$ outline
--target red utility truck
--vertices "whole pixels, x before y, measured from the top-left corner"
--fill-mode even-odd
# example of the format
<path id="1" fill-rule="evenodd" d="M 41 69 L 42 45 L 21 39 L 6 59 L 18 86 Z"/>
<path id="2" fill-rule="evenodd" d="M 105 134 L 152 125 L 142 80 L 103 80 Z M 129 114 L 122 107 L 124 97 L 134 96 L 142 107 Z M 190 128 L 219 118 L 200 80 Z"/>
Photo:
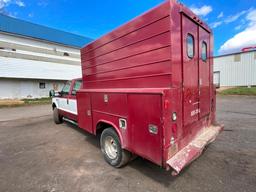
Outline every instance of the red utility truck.
<path id="1" fill-rule="evenodd" d="M 115 167 L 120 167 L 126 164 L 131 159 L 132 155 L 138 155 L 168 170 L 172 169 L 174 175 L 179 173 L 183 168 L 199 156 L 207 144 L 215 140 L 216 136 L 221 132 L 222 126 L 218 125 L 215 120 L 216 102 L 216 94 L 213 82 L 213 39 L 211 29 L 199 18 L 187 8 L 173 0 L 169 0 L 157 7 L 131 21 L 88 45 L 81 50 L 82 68 L 82 88 L 76 92 L 77 114 L 76 120 L 79 127 L 94 135 L 100 134 L 101 149 L 105 159 L 109 164 Z"/>

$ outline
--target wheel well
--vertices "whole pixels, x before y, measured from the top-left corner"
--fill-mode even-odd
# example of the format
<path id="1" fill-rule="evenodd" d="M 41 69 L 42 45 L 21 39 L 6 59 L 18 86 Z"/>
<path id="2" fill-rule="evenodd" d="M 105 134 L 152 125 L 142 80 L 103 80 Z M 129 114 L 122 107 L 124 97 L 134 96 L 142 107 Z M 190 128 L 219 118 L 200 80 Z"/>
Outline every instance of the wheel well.
<path id="1" fill-rule="evenodd" d="M 117 128 L 111 123 L 106 122 L 102 121 L 98 122 L 98 123 L 96 127 L 96 136 L 99 137 L 100 137 L 103 131 L 108 128 L 112 128 L 116 133 L 118 135 L 122 148 L 123 146 L 123 139 L 121 134 Z"/>
<path id="2" fill-rule="evenodd" d="M 104 122 L 99 122 L 97 125 L 96 129 L 96 133 L 97 137 L 98 135 L 102 135 L 100 134 L 102 133 L 104 129 L 108 128 L 112 128 L 115 132 L 115 130 L 112 125 L 109 124 Z"/>
<path id="3" fill-rule="evenodd" d="M 56 108 L 56 104 L 54 102 L 52 105 L 52 109 L 54 110 Z"/>

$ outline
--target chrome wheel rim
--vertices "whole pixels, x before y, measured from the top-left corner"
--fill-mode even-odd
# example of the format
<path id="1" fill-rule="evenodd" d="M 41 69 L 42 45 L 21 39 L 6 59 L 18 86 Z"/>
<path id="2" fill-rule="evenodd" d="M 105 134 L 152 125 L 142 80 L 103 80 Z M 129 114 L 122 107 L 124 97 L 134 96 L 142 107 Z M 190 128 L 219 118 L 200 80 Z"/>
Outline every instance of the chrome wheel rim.
<path id="1" fill-rule="evenodd" d="M 107 155 L 111 160 L 112 158 L 112 160 L 117 158 L 118 151 L 117 148 L 117 144 L 115 140 L 110 136 L 107 136 L 105 140 L 104 145 L 105 151 Z"/>

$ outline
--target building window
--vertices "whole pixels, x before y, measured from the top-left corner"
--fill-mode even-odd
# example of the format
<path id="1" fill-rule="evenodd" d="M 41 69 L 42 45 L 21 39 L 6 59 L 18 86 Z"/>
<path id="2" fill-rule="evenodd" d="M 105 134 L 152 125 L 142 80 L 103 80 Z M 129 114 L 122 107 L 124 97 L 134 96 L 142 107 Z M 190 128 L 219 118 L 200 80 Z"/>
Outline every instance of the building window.
<path id="1" fill-rule="evenodd" d="M 202 46 L 202 54 L 201 52 L 202 55 L 201 56 L 203 61 L 206 62 L 207 60 L 207 46 L 206 42 L 203 41 Z"/>
<path id="2" fill-rule="evenodd" d="M 41 89 L 45 89 L 46 88 L 46 84 L 41 82 L 39 84 L 39 88 Z"/>
<path id="3" fill-rule="evenodd" d="M 234 55 L 234 62 L 240 62 L 241 60 L 241 54 L 238 54 Z"/>
<path id="4" fill-rule="evenodd" d="M 69 53 L 65 52 L 64 51 L 64 56 L 70 56 Z"/>
<path id="5" fill-rule="evenodd" d="M 195 52 L 194 43 L 194 39 L 193 35 L 189 34 L 188 33 L 187 40 L 187 55 L 191 60 L 194 56 L 194 50 Z"/>
<path id="6" fill-rule="evenodd" d="M 16 49 L 12 48 L 10 48 L 0 47 L 0 50 L 3 50 L 16 52 Z"/>

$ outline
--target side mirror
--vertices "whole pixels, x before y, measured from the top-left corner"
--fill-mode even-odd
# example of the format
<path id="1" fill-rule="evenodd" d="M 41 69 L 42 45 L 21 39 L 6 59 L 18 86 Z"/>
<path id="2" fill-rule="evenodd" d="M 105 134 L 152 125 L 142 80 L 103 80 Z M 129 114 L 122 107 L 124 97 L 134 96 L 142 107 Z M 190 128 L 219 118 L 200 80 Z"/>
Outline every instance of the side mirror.
<path id="1" fill-rule="evenodd" d="M 61 92 L 55 92 L 55 90 L 50 90 L 49 92 L 49 96 L 52 97 L 56 97 L 61 96 Z"/>
<path id="2" fill-rule="evenodd" d="M 49 97 L 54 97 L 55 95 L 55 90 L 50 90 L 49 93 Z"/>

